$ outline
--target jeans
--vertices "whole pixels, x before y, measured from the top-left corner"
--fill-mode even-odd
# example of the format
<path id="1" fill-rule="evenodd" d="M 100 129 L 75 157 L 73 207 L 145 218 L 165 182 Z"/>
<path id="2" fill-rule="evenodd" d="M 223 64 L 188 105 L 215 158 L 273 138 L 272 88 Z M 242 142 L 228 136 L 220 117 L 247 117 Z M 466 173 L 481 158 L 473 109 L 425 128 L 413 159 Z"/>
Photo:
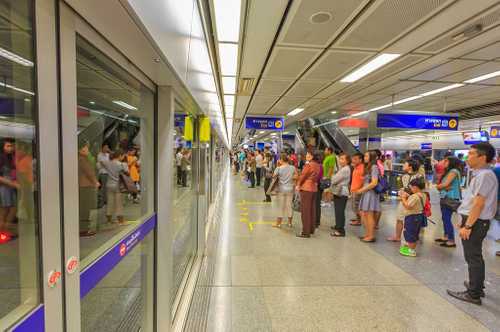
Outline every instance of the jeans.
<path id="1" fill-rule="evenodd" d="M 478 219 L 472 228 L 470 236 L 468 240 L 462 240 L 464 252 L 464 256 L 468 266 L 469 282 L 469 286 L 468 290 L 469 294 L 472 298 L 479 298 L 481 292 L 484 288 L 485 272 L 485 265 L 482 253 L 482 245 L 483 241 L 486 236 L 490 226 L 490 221 L 486 220 Z M 464 225 L 467 219 L 467 216 L 462 216 L 462 225 Z"/>
<path id="2" fill-rule="evenodd" d="M 262 170 L 263 169 L 259 167 L 257 168 L 256 169 L 256 185 L 259 186 L 260 186 L 261 180 Z"/>
<path id="3" fill-rule="evenodd" d="M 248 175 L 250 183 L 251 183 L 251 186 L 252 188 L 255 187 L 255 172 L 252 171 L 252 172 L 247 173 L 250 175 Z"/>
<path id="4" fill-rule="evenodd" d="M 316 212 L 315 217 L 316 215 L 315 225 L 317 228 L 320 224 L 321 218 L 321 203 L 323 192 L 324 191 L 318 188 L 318 190 L 316 193 L 316 197 L 315 204 Z"/>
<path id="5" fill-rule="evenodd" d="M 335 220 L 335 230 L 343 234 L 345 233 L 345 211 L 348 198 L 347 196 L 337 196 L 335 195 L 333 199 L 334 206 Z"/>
<path id="6" fill-rule="evenodd" d="M 448 239 L 450 241 L 455 241 L 454 227 L 451 220 L 453 213 L 453 211 L 443 205 L 440 205 L 441 209 L 443 225 L 444 229 L 444 234 Z"/>
<path id="7" fill-rule="evenodd" d="M 266 197 L 266 201 L 269 202 L 271 202 L 271 196 L 266 194 L 271 184 L 272 180 L 272 178 L 268 178 L 266 177 L 264 181 L 264 192 Z"/>

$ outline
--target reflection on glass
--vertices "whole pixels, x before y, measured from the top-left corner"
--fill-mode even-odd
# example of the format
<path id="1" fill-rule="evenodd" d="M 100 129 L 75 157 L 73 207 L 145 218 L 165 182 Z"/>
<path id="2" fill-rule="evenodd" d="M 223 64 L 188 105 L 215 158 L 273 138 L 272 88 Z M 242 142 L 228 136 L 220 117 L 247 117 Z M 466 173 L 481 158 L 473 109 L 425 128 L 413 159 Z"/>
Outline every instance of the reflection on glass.
<path id="1" fill-rule="evenodd" d="M 34 96 L 35 94 L 33 40 L 32 22 L 33 2 L 25 0 L 0 1 L 0 22 L 2 30 L 0 37 L 0 211 L 0 328 L 1 331 L 40 302 L 39 286 L 38 215 L 38 188 L 36 184 L 36 128 L 35 124 L 36 110 Z"/>
<path id="2" fill-rule="evenodd" d="M 78 164 L 80 239 L 80 253 L 83 267 L 94 260 L 153 212 L 154 167 L 153 158 L 153 127 L 154 97 L 152 92 L 84 39 L 77 36 L 77 74 Z"/>
<path id="3" fill-rule="evenodd" d="M 153 232 L 149 235 L 124 257 L 122 261 L 83 298 L 81 306 L 82 332 L 137 331 L 152 331 L 152 307 L 154 264 Z"/>
<path id="4" fill-rule="evenodd" d="M 197 206 L 196 185 L 194 182 L 193 159 L 196 149 L 193 149 L 193 118 L 184 113 L 179 112 L 175 114 L 175 139 L 173 155 L 172 159 L 175 164 L 175 185 L 173 189 L 173 239 L 174 237 L 173 248 L 174 286 L 172 289 L 172 301 L 174 299 L 190 261 L 196 251 L 197 219 Z"/>

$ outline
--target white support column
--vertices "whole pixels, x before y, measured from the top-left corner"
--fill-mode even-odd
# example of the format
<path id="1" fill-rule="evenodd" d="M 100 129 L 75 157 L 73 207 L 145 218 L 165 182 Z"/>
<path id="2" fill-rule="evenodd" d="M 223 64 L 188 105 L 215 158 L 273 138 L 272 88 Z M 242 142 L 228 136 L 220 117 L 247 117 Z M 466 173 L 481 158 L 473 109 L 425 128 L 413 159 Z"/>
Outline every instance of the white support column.
<path id="1" fill-rule="evenodd" d="M 157 331 L 167 332 L 171 330 L 172 322 L 172 301 L 171 297 L 173 284 L 173 258 L 172 245 L 173 241 L 172 228 L 172 203 L 173 199 L 172 194 L 172 181 L 174 174 L 172 164 L 174 141 L 173 129 L 174 127 L 174 92 L 172 88 L 167 86 L 158 86 L 157 121 L 157 198 L 157 239 L 156 262 L 157 272 L 156 276 L 157 280 L 156 294 L 157 304 L 157 312 L 156 323 Z"/>

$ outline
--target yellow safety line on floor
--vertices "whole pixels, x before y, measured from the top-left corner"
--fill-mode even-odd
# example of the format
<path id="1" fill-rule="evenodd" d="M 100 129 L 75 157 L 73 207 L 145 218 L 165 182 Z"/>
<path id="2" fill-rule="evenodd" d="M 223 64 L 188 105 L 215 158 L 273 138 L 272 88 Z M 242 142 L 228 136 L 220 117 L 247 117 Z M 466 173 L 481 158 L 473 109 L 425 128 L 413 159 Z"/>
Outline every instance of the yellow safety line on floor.
<path id="1" fill-rule="evenodd" d="M 267 205 L 272 203 L 270 202 L 254 201 L 250 201 L 242 200 L 236 204 L 237 206 L 254 205 Z"/>

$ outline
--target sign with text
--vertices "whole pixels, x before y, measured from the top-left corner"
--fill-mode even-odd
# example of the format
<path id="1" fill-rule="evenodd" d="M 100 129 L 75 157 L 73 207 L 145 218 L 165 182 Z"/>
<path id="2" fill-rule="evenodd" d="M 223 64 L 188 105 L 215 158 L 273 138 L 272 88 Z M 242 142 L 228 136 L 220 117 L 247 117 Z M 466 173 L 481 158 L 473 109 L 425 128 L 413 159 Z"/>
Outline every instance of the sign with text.
<path id="1" fill-rule="evenodd" d="M 456 131 L 458 128 L 458 117 L 456 116 L 437 115 L 415 114 L 383 114 L 377 114 L 377 128 L 394 128 L 415 129 L 438 130 L 449 130 Z"/>
<path id="2" fill-rule="evenodd" d="M 500 138 L 500 126 L 492 126 L 490 130 L 490 137 L 493 138 Z"/>
<path id="3" fill-rule="evenodd" d="M 421 143 L 421 150 L 432 150 L 432 143 Z"/>
<path id="4" fill-rule="evenodd" d="M 245 122 L 245 129 L 266 130 L 273 130 L 284 131 L 284 117 L 246 117 Z"/>
<path id="5" fill-rule="evenodd" d="M 470 145 L 477 144 L 483 142 L 488 142 L 489 140 L 489 136 L 487 131 L 480 131 L 476 132 L 464 132 L 463 134 L 464 144 L 466 145 Z"/>

